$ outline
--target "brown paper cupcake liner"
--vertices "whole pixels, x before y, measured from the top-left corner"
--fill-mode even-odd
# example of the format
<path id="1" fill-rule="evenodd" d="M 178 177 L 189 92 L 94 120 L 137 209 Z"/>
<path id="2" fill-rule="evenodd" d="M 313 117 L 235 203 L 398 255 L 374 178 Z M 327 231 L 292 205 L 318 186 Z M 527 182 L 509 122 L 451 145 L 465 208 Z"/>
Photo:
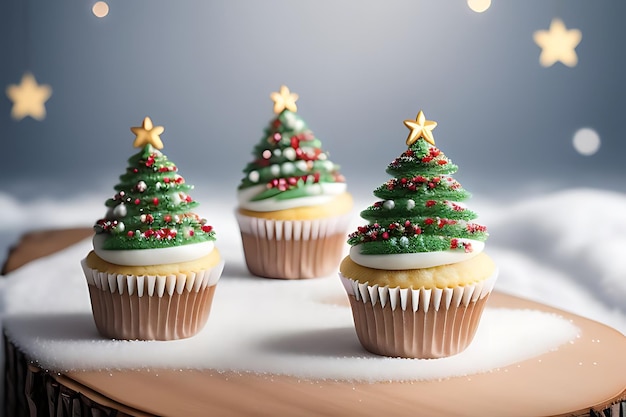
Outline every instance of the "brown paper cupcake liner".
<path id="1" fill-rule="evenodd" d="M 474 338 L 483 310 L 497 278 L 497 271 L 489 278 L 476 284 L 453 288 L 437 289 L 407 289 L 383 287 L 363 284 L 339 274 L 350 301 L 357 335 L 364 348 L 373 353 L 386 356 L 428 359 L 452 356 L 466 349 Z"/>
<path id="2" fill-rule="evenodd" d="M 308 220 L 271 220 L 247 216 L 237 213 L 237 219 L 239 224 L 246 263 L 248 268 L 252 274 L 263 277 L 287 279 L 299 279 L 325 276 L 334 272 L 341 259 L 346 238 L 346 232 L 350 217 L 349 214 L 331 218 Z"/>
<path id="3" fill-rule="evenodd" d="M 112 274 L 88 268 L 84 260 L 81 264 L 87 280 L 94 319 L 97 329 L 103 336 L 114 339 L 139 340 L 173 340 L 191 337 L 199 332 L 207 322 L 216 286 L 224 266 L 224 260 L 214 268 L 190 273 L 165 276 L 139 276 Z"/>

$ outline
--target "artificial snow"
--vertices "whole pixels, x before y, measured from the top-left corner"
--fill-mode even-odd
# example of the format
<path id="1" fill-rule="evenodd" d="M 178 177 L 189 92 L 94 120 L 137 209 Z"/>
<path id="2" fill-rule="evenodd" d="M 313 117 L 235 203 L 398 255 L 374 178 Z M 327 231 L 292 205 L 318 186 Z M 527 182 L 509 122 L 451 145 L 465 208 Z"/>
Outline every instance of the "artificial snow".
<path id="1" fill-rule="evenodd" d="M 227 263 L 217 289 L 207 326 L 197 336 L 185 340 L 165 342 L 113 341 L 99 337 L 92 319 L 86 282 L 78 263 L 92 247 L 89 239 L 48 257 L 32 262 L 12 273 L 0 283 L 2 320 L 11 339 L 27 353 L 39 359 L 40 365 L 55 370 L 158 367 L 197 368 L 275 373 L 311 378 L 374 380 L 408 380 L 442 378 L 487 371 L 540 355 L 575 339 L 579 329 L 560 316 L 533 310 L 499 309 L 487 307 L 474 341 L 467 350 L 453 357 L 435 360 L 416 360 L 380 357 L 366 352 L 357 340 L 345 292 L 337 275 L 302 281 L 282 281 L 251 277 L 246 270 L 232 207 L 203 204 L 198 210 L 216 228 L 219 248 Z M 534 300 L 607 324 L 626 334 L 626 288 L 624 276 L 626 258 L 614 250 L 626 246 L 626 219 L 626 195 L 592 190 L 574 190 L 501 207 L 497 204 L 474 198 L 467 203 L 481 215 L 480 222 L 487 224 L 491 235 L 486 249 L 501 269 L 495 289 Z M 40 204 L 36 207 L 24 207 L 22 212 L 36 214 L 50 209 L 50 205 Z M 87 224 L 100 215 L 97 211 L 82 214 Z M 356 201 L 355 213 L 373 201 Z M 364 222 L 355 214 L 353 227 Z M 63 210 L 61 203 L 52 202 L 54 209 Z M 600 213 L 597 207 L 610 207 Z"/>

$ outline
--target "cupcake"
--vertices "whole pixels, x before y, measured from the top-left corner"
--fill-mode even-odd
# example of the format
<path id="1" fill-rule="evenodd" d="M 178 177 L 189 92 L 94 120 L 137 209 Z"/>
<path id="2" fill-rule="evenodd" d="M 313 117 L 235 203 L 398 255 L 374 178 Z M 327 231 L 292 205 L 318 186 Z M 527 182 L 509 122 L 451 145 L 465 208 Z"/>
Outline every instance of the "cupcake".
<path id="1" fill-rule="evenodd" d="M 405 120 L 405 125 L 411 130 L 407 140 L 408 149 L 388 165 L 387 172 L 393 177 L 373 191 L 378 200 L 361 212 L 361 217 L 369 222 L 349 235 L 350 253 L 341 262 L 339 275 L 348 294 L 356 330 L 360 343 L 369 351 L 383 356 L 414 358 L 440 358 L 454 355 L 466 349 L 474 337 L 484 308 L 497 276 L 497 267 L 483 249 L 488 236 L 485 226 L 475 223 L 477 214 L 461 203 L 471 196 L 452 176 L 458 168 L 436 147 L 432 132 L 437 123 L 426 119 L 421 110 L 415 120 Z"/>
<path id="2" fill-rule="evenodd" d="M 207 222 L 192 211 L 198 205 L 188 193 L 193 187 L 179 174 L 176 166 L 160 150 L 163 146 L 160 136 L 164 129 L 160 126 L 153 126 L 150 118 L 146 117 L 142 126 L 130 128 L 136 136 L 134 146 L 141 150 L 128 159 L 128 167 L 114 188 L 117 193 L 105 202 L 108 209 L 104 218 L 97 221 L 94 226 L 93 249 L 81 263 L 87 280 L 93 315 L 97 329 L 105 337 L 114 339 L 171 340 L 190 337 L 200 331 L 207 322 L 217 282 L 221 275 L 224 263 L 215 245 L 215 232 Z"/>
<path id="3" fill-rule="evenodd" d="M 264 135 L 253 151 L 254 159 L 244 169 L 245 174 L 238 188 L 238 206 L 236 214 L 240 230 L 247 267 L 252 274 L 262 277 L 288 279 L 298 279 L 325 276 L 334 272 L 342 257 L 347 225 L 352 207 L 352 197 L 347 191 L 345 179 L 339 172 L 339 167 L 329 160 L 327 153 L 323 151 L 321 142 L 307 126 L 305 122 L 297 113 L 296 101 L 298 96 L 282 85 L 280 91 L 271 94 L 276 115 L 265 130 Z"/>

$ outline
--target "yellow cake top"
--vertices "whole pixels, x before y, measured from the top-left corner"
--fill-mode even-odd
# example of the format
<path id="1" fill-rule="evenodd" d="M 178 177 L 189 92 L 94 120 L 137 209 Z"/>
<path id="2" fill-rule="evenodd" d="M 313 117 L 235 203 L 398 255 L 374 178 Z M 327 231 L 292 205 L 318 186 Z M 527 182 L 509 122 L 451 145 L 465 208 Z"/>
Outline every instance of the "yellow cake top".
<path id="1" fill-rule="evenodd" d="M 428 268 L 403 270 L 389 270 L 369 268 L 355 263 L 349 256 L 345 257 L 340 266 L 340 272 L 346 277 L 371 286 L 376 285 L 383 286 L 418 289 L 422 288 L 431 289 L 438 288 L 442 289 L 473 284 L 489 278 L 496 270 L 495 264 L 491 258 L 483 252 L 474 257 L 461 262 Z"/>

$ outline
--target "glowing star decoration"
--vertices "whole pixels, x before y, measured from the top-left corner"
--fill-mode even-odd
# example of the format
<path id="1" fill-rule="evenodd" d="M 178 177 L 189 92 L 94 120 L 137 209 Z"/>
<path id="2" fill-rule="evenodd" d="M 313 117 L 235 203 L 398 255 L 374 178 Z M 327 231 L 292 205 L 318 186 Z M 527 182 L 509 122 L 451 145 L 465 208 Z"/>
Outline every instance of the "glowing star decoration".
<path id="1" fill-rule="evenodd" d="M 48 85 L 39 85 L 32 74 L 27 72 L 23 76 L 19 85 L 9 85 L 6 90 L 6 94 L 13 103 L 11 113 L 11 117 L 18 121 L 28 116 L 40 121 L 44 119 L 46 115 L 45 102 L 49 99 L 52 94 L 52 88 Z"/>
<path id="2" fill-rule="evenodd" d="M 131 127 L 131 130 L 136 136 L 135 140 L 133 144 L 134 147 L 141 147 L 145 145 L 150 144 L 157 149 L 163 149 L 163 144 L 159 135 L 164 132 L 164 127 L 160 126 L 154 126 L 150 118 L 145 116 L 143 123 L 141 127 Z"/>
<path id="3" fill-rule="evenodd" d="M 291 93 L 289 89 L 284 85 L 282 85 L 279 92 L 274 92 L 270 94 L 270 98 L 274 101 L 274 111 L 277 115 L 286 109 L 296 113 L 297 107 L 295 103 L 299 97 L 297 93 Z"/>
<path id="4" fill-rule="evenodd" d="M 562 20 L 555 18 L 551 21 L 549 30 L 539 30 L 533 33 L 534 42 L 542 49 L 539 59 L 540 64 L 545 67 L 550 67 L 560 60 L 565 66 L 573 67 L 577 65 L 578 59 L 575 49 L 582 39 L 582 34 L 580 30 L 576 29 L 567 30 L 565 25 Z"/>
<path id="5" fill-rule="evenodd" d="M 415 120 L 405 120 L 404 123 L 410 130 L 406 143 L 409 146 L 416 142 L 422 136 L 425 140 L 435 146 L 434 138 L 432 134 L 432 130 L 437 126 L 437 122 L 433 121 L 426 120 L 424 113 L 420 110 Z"/>

